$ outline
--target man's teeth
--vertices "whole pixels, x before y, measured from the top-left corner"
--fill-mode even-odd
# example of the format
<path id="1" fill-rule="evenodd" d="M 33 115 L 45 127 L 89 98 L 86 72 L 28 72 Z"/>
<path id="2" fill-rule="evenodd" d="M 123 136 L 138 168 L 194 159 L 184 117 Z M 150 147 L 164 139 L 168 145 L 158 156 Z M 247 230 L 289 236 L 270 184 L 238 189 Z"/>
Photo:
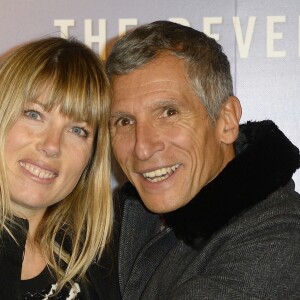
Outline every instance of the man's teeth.
<path id="1" fill-rule="evenodd" d="M 30 173 L 42 179 L 49 179 L 54 178 L 57 176 L 56 174 L 52 172 L 47 170 L 43 170 L 37 167 L 30 164 L 28 164 L 23 162 L 19 162 L 20 166 L 24 168 Z"/>
<path id="2" fill-rule="evenodd" d="M 168 167 L 159 169 L 149 172 L 147 172 L 143 173 L 143 177 L 152 182 L 158 182 L 163 180 L 167 178 L 173 173 L 175 172 L 175 171 L 179 166 L 179 164 L 177 164 L 170 167 Z"/>

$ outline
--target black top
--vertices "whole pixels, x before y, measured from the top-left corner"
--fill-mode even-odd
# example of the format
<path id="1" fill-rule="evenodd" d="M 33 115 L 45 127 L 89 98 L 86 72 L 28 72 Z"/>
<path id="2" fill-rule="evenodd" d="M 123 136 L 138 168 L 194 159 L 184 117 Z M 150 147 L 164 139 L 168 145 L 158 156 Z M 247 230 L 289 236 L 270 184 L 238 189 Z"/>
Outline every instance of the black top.
<path id="1" fill-rule="evenodd" d="M 0 276 L 1 287 L 0 292 L 0 299 L 6 300 L 43 299 L 48 299 L 47 295 L 51 292 L 52 294 L 56 288 L 56 281 L 47 268 L 34 278 L 33 279 L 21 281 L 21 275 L 23 256 L 29 224 L 27 220 L 19 218 L 14 218 L 13 222 L 7 222 L 7 225 L 18 242 L 18 243 L 5 231 L 2 232 L 0 236 L 0 265 L 1 269 Z M 49 299 L 63 300 L 61 299 L 83 300 L 87 299 L 92 300 L 102 299 L 102 289 L 106 288 L 105 286 L 97 287 L 98 296 L 93 286 L 88 281 L 81 279 L 80 284 L 76 283 L 65 287 L 54 297 Z M 98 279 L 97 275 L 101 273 L 101 269 L 97 269 L 97 272 L 94 273 L 97 280 L 96 284 L 98 284 Z"/>
<path id="2" fill-rule="evenodd" d="M 26 280 L 22 280 L 20 284 L 20 288 L 22 297 L 22 300 L 26 300 L 35 299 L 35 300 L 48 299 L 47 297 L 53 294 L 56 290 L 56 284 L 55 279 L 47 266 L 39 275 L 31 279 Z M 63 288 L 56 296 L 55 299 L 59 300 L 68 299 L 79 299 L 80 289 L 78 284 L 74 284 L 73 289 L 71 286 Z"/>

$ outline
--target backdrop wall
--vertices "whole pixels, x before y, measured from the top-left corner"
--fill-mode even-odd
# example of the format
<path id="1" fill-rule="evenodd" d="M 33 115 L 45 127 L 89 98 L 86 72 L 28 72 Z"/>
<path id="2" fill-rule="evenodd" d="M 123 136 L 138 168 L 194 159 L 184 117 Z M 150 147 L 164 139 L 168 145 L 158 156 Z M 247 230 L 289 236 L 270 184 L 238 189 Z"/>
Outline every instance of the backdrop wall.
<path id="1" fill-rule="evenodd" d="M 105 60 L 115 38 L 137 25 L 161 19 L 174 21 L 187 25 L 204 32 L 218 40 L 223 47 L 231 63 L 236 97 L 240 98 L 243 108 L 242 122 L 253 120 L 272 119 L 289 138 L 293 143 L 300 147 L 300 104 L 299 100 L 300 90 L 300 0 L 185 0 L 129 0 L 50 0 L 1 0 L 0 21 L 0 55 L 4 55 L 7 51 L 24 42 L 34 39 L 47 36 L 74 36 L 81 40 L 98 52 Z M 296 183 L 296 189 L 300 192 L 300 170 L 293 176 Z M 118 184 L 118 175 L 111 180 L 114 185 Z"/>

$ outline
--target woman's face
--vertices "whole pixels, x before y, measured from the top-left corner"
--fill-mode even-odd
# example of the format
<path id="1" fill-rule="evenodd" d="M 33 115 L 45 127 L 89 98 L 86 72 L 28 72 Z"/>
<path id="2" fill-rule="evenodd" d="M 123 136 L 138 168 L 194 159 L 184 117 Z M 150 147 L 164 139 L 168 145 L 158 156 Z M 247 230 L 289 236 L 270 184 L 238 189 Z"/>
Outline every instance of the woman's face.
<path id="1" fill-rule="evenodd" d="M 30 102 L 25 105 L 24 111 L 9 131 L 5 143 L 5 158 L 9 189 L 14 213 L 28 218 L 33 214 L 43 214 L 47 207 L 64 199 L 75 187 L 88 162 L 91 155 L 93 143 L 94 131 L 85 121 L 77 122 L 63 115 L 59 111 L 59 106 L 48 112 L 44 109 L 43 98 L 35 102 Z"/>

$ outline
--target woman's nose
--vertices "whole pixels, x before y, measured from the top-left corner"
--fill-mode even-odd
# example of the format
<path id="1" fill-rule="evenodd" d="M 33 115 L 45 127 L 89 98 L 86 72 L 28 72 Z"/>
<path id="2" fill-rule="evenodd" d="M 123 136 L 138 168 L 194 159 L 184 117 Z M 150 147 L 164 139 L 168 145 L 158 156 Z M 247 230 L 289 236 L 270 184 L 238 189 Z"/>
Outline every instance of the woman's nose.
<path id="1" fill-rule="evenodd" d="M 43 131 L 40 142 L 38 144 L 38 150 L 44 153 L 46 156 L 51 157 L 59 157 L 61 153 L 61 146 L 62 132 L 60 129 L 56 128 L 49 128 L 44 131 Z"/>

